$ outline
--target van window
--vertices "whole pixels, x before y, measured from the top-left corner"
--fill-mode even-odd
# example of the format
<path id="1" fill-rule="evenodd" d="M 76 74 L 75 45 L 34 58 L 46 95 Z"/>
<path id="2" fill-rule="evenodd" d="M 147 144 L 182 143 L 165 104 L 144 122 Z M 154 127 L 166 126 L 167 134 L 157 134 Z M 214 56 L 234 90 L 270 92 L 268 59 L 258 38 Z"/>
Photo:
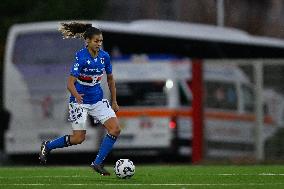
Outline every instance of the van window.
<path id="1" fill-rule="evenodd" d="M 120 106 L 166 106 L 167 104 L 167 97 L 166 92 L 164 88 L 165 85 L 165 81 L 161 81 L 133 82 L 121 82 L 117 81 L 116 83 L 117 93 L 117 102 L 118 100 Z"/>
<path id="2" fill-rule="evenodd" d="M 243 92 L 243 96 L 244 106 L 245 111 L 249 112 L 253 112 L 254 110 L 254 92 L 252 88 L 248 86 L 244 85 L 242 85 L 241 88 Z"/>
<path id="3" fill-rule="evenodd" d="M 63 40 L 61 34 L 58 32 L 35 32 L 31 33 L 21 34 L 16 37 L 16 39 L 13 51 L 13 63 L 18 64 L 51 64 L 70 63 L 74 62 L 74 58 L 75 52 L 82 48 L 84 43 L 80 40 L 74 39 Z"/>
<path id="4" fill-rule="evenodd" d="M 237 101 L 236 88 L 234 84 L 233 83 L 213 82 L 210 81 L 205 83 L 205 106 L 211 108 L 224 109 L 233 110 L 237 110 Z"/>

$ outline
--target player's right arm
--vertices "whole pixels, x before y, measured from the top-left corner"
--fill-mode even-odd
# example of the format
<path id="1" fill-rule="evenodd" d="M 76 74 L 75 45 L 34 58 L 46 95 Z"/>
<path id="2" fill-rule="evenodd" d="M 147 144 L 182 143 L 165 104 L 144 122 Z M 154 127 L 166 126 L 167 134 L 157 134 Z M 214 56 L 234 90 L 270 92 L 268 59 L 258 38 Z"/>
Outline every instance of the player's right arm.
<path id="1" fill-rule="evenodd" d="M 75 97 L 77 102 L 80 104 L 83 102 L 83 95 L 85 94 L 80 94 L 78 93 L 74 84 L 76 82 L 77 78 L 72 75 L 71 74 L 68 78 L 67 83 L 67 88 L 71 94 Z"/>
<path id="2" fill-rule="evenodd" d="M 76 98 L 77 103 L 81 104 L 83 101 L 83 95 L 85 94 L 79 94 L 75 86 L 75 83 L 80 74 L 80 72 L 83 66 L 83 64 L 78 55 L 77 53 L 75 57 L 75 62 L 71 68 L 70 75 L 68 78 L 67 83 L 67 88 L 72 95 Z"/>

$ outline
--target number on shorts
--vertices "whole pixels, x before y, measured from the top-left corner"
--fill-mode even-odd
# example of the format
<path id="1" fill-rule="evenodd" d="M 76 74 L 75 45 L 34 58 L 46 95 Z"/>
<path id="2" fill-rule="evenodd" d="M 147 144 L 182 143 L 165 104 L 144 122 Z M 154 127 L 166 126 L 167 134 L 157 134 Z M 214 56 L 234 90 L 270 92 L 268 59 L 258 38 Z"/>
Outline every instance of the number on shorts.
<path id="1" fill-rule="evenodd" d="M 103 103 L 106 103 L 107 107 L 107 108 L 111 108 L 110 107 L 108 100 L 103 100 Z"/>

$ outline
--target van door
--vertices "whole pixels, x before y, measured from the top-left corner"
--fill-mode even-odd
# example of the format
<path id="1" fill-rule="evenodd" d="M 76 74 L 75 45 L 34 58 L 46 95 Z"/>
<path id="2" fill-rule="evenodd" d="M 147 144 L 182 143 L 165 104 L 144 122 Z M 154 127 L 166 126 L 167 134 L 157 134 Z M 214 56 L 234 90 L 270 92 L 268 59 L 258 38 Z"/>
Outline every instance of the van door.
<path id="1" fill-rule="evenodd" d="M 115 146 L 115 149 L 134 150 L 132 149 L 141 150 L 147 150 L 147 153 L 157 153 L 163 151 L 168 151 L 171 145 L 172 133 L 169 127 L 172 111 L 170 111 L 168 107 L 169 101 L 169 93 L 166 89 L 166 81 L 162 80 L 148 80 L 144 81 L 116 80 L 117 96 L 117 100 L 120 106 L 119 112 L 117 113 L 122 130 L 121 134 Z"/>

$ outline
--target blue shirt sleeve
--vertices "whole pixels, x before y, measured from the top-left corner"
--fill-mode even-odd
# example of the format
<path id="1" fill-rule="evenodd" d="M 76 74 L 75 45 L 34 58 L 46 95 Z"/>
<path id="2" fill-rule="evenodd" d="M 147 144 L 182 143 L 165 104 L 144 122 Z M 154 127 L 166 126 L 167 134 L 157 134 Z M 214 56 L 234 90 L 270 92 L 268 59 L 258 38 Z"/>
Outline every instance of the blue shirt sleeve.
<path id="1" fill-rule="evenodd" d="M 105 70 L 106 74 L 112 74 L 112 66 L 110 62 L 110 58 L 109 54 L 106 54 L 105 59 Z"/>
<path id="2" fill-rule="evenodd" d="M 80 70 L 81 71 L 83 66 L 83 62 L 82 60 L 76 52 L 75 58 L 75 62 L 71 68 L 70 72 L 70 76 L 71 75 L 77 78 L 78 78 L 80 74 Z"/>

